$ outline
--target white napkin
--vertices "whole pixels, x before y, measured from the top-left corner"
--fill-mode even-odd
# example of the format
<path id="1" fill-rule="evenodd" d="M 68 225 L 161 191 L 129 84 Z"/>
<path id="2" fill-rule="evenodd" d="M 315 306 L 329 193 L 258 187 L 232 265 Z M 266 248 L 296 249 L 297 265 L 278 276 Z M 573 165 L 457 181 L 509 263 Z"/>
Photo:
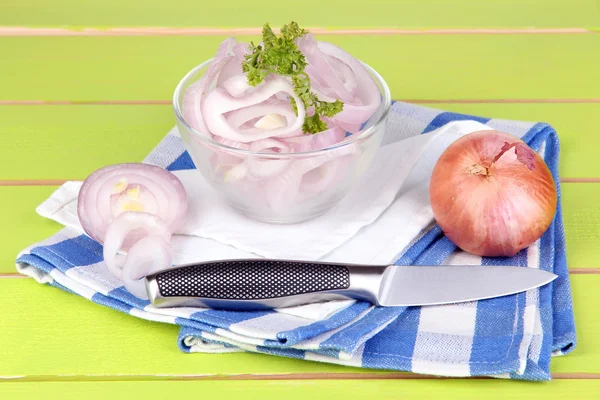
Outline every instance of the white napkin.
<path id="1" fill-rule="evenodd" d="M 382 146 L 366 174 L 352 191 L 334 208 L 325 214 L 310 221 L 291 225 L 274 225 L 257 222 L 244 217 L 228 206 L 206 182 L 196 170 L 174 171 L 175 175 L 181 180 L 188 194 L 189 210 L 185 225 L 173 236 L 174 264 L 181 264 L 190 262 L 234 258 L 251 258 L 260 257 L 288 259 L 339 261 L 369 264 L 384 264 L 392 262 L 434 219 L 429 203 L 429 181 L 432 170 L 441 153 L 455 140 L 468 133 L 493 129 L 476 121 L 459 121 L 447 124 L 436 130 L 426 134 L 407 138 Z M 76 201 L 81 182 L 73 181 L 63 185 L 36 209 L 39 214 L 62 224 L 81 230 L 76 213 Z"/>

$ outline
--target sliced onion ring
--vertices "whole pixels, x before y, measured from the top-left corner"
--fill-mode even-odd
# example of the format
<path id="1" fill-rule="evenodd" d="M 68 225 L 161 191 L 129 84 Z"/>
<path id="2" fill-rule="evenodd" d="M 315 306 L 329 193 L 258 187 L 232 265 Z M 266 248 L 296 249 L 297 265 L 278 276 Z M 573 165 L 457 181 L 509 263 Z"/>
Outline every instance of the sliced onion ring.
<path id="1" fill-rule="evenodd" d="M 297 45 L 305 56 L 309 64 L 317 70 L 323 81 L 327 83 L 332 88 L 342 101 L 347 102 L 351 102 L 354 97 L 353 93 L 347 89 L 343 82 L 338 75 L 326 56 L 319 47 L 317 41 L 312 34 L 307 34 L 295 40 Z"/>
<path id="2" fill-rule="evenodd" d="M 269 114 L 278 114 L 285 118 L 287 123 L 286 126 L 293 124 L 297 118 L 290 106 L 289 101 L 276 100 L 257 104 L 230 112 L 226 118 L 230 125 L 235 128 L 239 128 L 247 122 L 259 117 L 263 117 Z"/>
<path id="3" fill-rule="evenodd" d="M 115 194 L 119 195 L 119 190 L 126 194 L 129 187 L 141 187 L 150 192 L 151 196 L 140 196 L 140 201 L 145 197 L 152 200 L 152 208 L 158 218 L 164 221 L 168 229 L 173 232 L 179 227 L 187 210 L 187 200 L 184 186 L 175 175 L 160 167 L 142 163 L 130 163 L 128 164 L 118 164 L 105 167 L 93 172 L 84 182 L 79 192 L 77 208 L 78 217 L 84 231 L 95 240 L 101 243 L 105 240 L 105 235 L 108 227 L 121 212 L 134 211 L 149 211 L 144 209 L 130 210 L 118 210 L 113 207 Z"/>
<path id="4" fill-rule="evenodd" d="M 330 150 L 321 155 L 308 157 L 293 161 L 284 171 L 271 179 L 264 185 L 266 200 L 274 211 L 279 212 L 308 195 L 312 195 L 328 186 L 335 179 L 341 178 L 347 174 L 340 167 L 360 153 L 360 149 L 355 146 L 344 146 Z"/>
<path id="5" fill-rule="evenodd" d="M 318 42 L 319 49 L 325 54 L 335 58 L 347 65 L 351 70 L 354 75 L 357 99 L 360 100 L 350 103 L 345 103 L 342 111 L 334 116 L 334 119 L 353 124 L 361 124 L 369 119 L 375 112 L 379 106 L 381 101 L 381 95 L 375 82 L 361 63 L 354 57 L 337 46 L 327 42 Z"/>
<path id="6" fill-rule="evenodd" d="M 336 122 L 325 118 L 325 121 L 328 125 L 329 129 L 315 134 L 304 134 L 300 136 L 284 138 L 279 140 L 289 146 L 289 148 L 296 152 L 304 152 L 327 148 L 344 140 L 345 134 L 345 130 L 336 125 Z"/>
<path id="7" fill-rule="evenodd" d="M 294 134 L 301 128 L 304 121 L 305 111 L 303 103 L 294 91 L 292 85 L 283 77 L 276 75 L 269 75 L 265 80 L 264 85 L 249 95 L 239 99 L 232 97 L 224 88 L 216 88 L 207 95 L 202 108 L 206 124 L 210 131 L 223 137 L 245 143 L 271 137 L 279 137 Z M 280 92 L 286 93 L 296 101 L 298 113 L 293 123 L 285 127 L 271 130 L 265 130 L 258 128 L 237 128 L 231 125 L 224 116 L 225 113 L 256 105 L 269 99 Z"/>
<path id="8" fill-rule="evenodd" d="M 234 52 L 237 42 L 234 38 L 228 38 L 221 43 L 215 56 L 208 67 L 206 72 L 201 79 L 189 86 L 184 93 L 183 108 L 183 113 L 185 118 L 193 128 L 197 130 L 203 134 L 208 135 L 209 131 L 206 125 L 202 111 L 202 105 L 209 89 L 222 70 L 229 60 L 234 59 Z"/>
<path id="9" fill-rule="evenodd" d="M 148 236 L 157 236 L 161 238 L 166 242 L 169 242 L 172 234 L 165 222 L 155 215 L 141 212 L 123 212 L 107 227 L 103 249 L 104 262 L 111 273 L 122 280 L 122 274 L 121 267 L 117 265 L 116 258 L 119 251 L 130 251 L 139 241 Z M 128 253 L 127 258 L 130 258 Z"/>
<path id="10" fill-rule="evenodd" d="M 160 236 L 152 235 L 143 238 L 133 245 L 129 251 L 122 270 L 121 278 L 127 290 L 135 296 L 139 298 L 147 300 L 148 298 L 143 279 L 145 276 L 171 267 L 172 263 L 172 258 L 169 243 Z"/>
<path id="11" fill-rule="evenodd" d="M 257 156 L 249 156 L 245 161 L 249 175 L 259 178 L 263 178 L 273 176 L 279 174 L 287 167 L 291 160 L 283 158 L 272 158 Z M 250 148 L 251 152 L 262 152 L 266 150 L 275 153 L 285 153 L 289 152 L 289 147 L 285 144 L 274 139 L 264 139 L 251 143 Z"/>

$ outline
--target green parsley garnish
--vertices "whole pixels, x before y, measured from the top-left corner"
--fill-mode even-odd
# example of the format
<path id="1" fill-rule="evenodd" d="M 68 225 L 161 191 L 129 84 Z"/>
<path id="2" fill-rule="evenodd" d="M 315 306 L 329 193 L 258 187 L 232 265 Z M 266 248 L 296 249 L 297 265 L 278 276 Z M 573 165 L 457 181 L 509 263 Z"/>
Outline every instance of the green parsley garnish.
<path id="1" fill-rule="evenodd" d="M 312 116 L 306 116 L 303 126 L 303 132 L 314 134 L 326 130 L 328 125 L 322 120 L 321 116 L 332 117 L 343 110 L 343 103 L 338 99 L 333 102 L 320 101 L 316 95 L 310 91 L 310 77 L 304 71 L 307 63 L 304 55 L 293 40 L 309 32 L 300 28 L 295 21 L 283 26 L 279 38 L 273 32 L 268 23 L 264 25 L 262 32 L 263 45 L 250 45 L 251 54 L 246 55 L 242 65 L 242 71 L 247 73 L 248 83 L 252 86 L 258 86 L 271 72 L 283 76 L 290 77 L 296 93 L 303 103 L 306 110 L 312 106 L 315 112 Z M 293 98 L 289 99 L 296 114 L 297 114 L 297 107 Z"/>

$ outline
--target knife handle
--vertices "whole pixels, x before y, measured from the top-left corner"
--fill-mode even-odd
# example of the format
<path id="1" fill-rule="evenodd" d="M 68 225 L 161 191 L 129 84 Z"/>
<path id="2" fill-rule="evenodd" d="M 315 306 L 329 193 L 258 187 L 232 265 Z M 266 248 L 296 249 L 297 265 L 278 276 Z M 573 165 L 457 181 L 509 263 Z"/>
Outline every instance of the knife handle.
<path id="1" fill-rule="evenodd" d="M 153 274 L 146 277 L 146 286 L 152 304 L 158 307 L 201 306 L 216 308 L 247 310 L 276 308 L 336 299 L 357 298 L 375 302 L 382 268 L 330 263 L 261 259 L 242 259 L 193 264 L 182 266 Z M 365 290 L 364 283 L 370 283 L 371 290 Z M 366 281 L 360 277 L 371 277 Z"/>

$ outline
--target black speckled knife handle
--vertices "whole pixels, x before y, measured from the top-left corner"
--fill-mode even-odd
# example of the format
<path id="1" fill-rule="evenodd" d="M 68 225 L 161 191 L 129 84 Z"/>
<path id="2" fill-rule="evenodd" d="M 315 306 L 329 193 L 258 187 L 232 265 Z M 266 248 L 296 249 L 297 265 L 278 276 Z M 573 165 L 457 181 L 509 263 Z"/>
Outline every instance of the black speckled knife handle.
<path id="1" fill-rule="evenodd" d="M 356 269 L 356 266 L 328 263 L 281 260 L 258 259 L 244 259 L 240 260 L 228 260 L 186 265 L 146 276 L 146 285 L 150 300 L 155 307 L 201 306 L 215 308 L 246 310 L 283 307 L 333 299 L 354 298 L 349 291 L 351 284 L 351 269 Z"/>

